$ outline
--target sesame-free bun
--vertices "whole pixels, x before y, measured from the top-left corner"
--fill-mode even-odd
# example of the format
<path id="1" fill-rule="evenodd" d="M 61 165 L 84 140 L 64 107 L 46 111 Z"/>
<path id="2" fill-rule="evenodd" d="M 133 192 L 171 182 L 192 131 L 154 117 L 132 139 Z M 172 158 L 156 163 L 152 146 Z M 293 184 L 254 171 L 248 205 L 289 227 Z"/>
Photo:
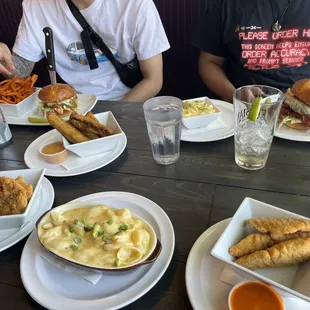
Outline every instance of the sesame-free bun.
<path id="1" fill-rule="evenodd" d="M 291 91 L 293 94 L 295 96 L 300 100 L 305 103 L 305 104 L 310 105 L 310 79 L 303 79 L 298 81 L 291 87 Z"/>
<path id="2" fill-rule="evenodd" d="M 58 83 L 54 85 L 49 85 L 42 88 L 38 95 L 38 98 L 44 103 L 58 103 L 76 96 L 75 90 L 70 86 L 71 85 Z"/>

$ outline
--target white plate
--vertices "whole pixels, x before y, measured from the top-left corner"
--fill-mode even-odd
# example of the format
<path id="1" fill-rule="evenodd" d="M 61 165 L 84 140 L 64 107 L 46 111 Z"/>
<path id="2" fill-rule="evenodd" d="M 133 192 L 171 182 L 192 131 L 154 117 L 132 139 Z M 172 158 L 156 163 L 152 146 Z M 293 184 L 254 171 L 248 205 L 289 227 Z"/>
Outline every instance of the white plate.
<path id="1" fill-rule="evenodd" d="M 19 117 L 17 117 L 5 116 L 7 123 L 11 125 L 15 125 L 36 126 L 50 126 L 50 124 L 48 123 L 31 123 L 27 120 L 29 116 L 35 117 L 39 117 L 34 113 L 37 111 L 37 103 L 30 111 L 23 115 Z M 83 94 L 77 94 L 77 95 L 79 102 L 77 113 L 84 115 L 85 114 L 93 109 L 97 102 L 97 98 L 95 95 Z M 36 102 L 39 103 L 40 99 L 36 98 Z M 68 117 L 63 119 L 68 119 Z"/>
<path id="2" fill-rule="evenodd" d="M 227 226 L 231 219 L 226 219 L 214 225 L 205 231 L 197 240 L 193 246 L 188 257 L 186 267 L 186 287 L 191 304 L 194 310 L 228 310 L 228 296 L 232 286 L 223 282 L 219 279 L 226 264 L 211 256 L 211 251 L 214 245 Z M 297 298 L 288 298 L 284 297 L 283 299 L 286 309 L 288 310 L 292 309 L 305 310 L 309 309 L 309 303 Z"/>
<path id="3" fill-rule="evenodd" d="M 51 209 L 54 201 L 54 190 L 52 184 L 45 178 L 43 178 L 41 190 L 36 200 L 25 221 L 24 226 L 20 229 L 12 229 L 0 230 L 0 252 L 14 245 L 28 235 L 35 227 L 36 222 L 42 214 Z"/>
<path id="4" fill-rule="evenodd" d="M 226 128 L 222 128 L 213 130 L 203 129 L 188 130 L 183 125 L 182 130 L 181 140 L 189 142 L 210 142 L 225 139 L 234 135 L 234 113 L 232 104 L 224 101 L 213 99 L 209 99 L 222 111 L 220 119 L 228 126 Z"/>
<path id="5" fill-rule="evenodd" d="M 30 236 L 24 248 L 21 259 L 20 268 L 22 281 L 25 288 L 33 299 L 46 308 L 53 310 L 86 310 L 109 310 L 121 308 L 133 302 L 142 296 L 152 288 L 159 280 L 166 270 L 171 260 L 174 250 L 175 240 L 173 227 L 166 213 L 156 204 L 148 199 L 141 196 L 129 193 L 119 192 L 105 192 L 82 197 L 74 201 L 86 201 L 100 203 L 104 203 L 120 208 L 127 207 L 139 216 L 143 218 L 151 224 L 162 244 L 162 251 L 157 260 L 151 265 L 142 266 L 136 270 L 123 274 L 104 274 L 98 283 L 94 285 L 75 275 L 63 271 L 47 262 L 39 256 L 36 255 L 37 248 L 41 246 L 34 231 Z"/>
<path id="6" fill-rule="evenodd" d="M 45 168 L 45 175 L 49 176 L 58 177 L 66 177 L 79 175 L 87 173 L 96 170 L 105 166 L 111 163 L 121 155 L 125 148 L 127 144 L 127 138 L 125 134 L 121 135 L 115 148 L 109 152 L 103 153 L 102 156 L 91 162 L 86 162 L 86 164 L 77 168 L 71 170 L 67 170 L 63 167 L 59 165 L 53 165 L 48 163 L 41 158 L 38 151 L 41 145 L 49 140 L 53 141 L 57 140 L 62 141 L 62 137 L 60 133 L 55 129 L 42 135 L 30 144 L 26 151 L 24 155 L 24 160 L 26 164 L 30 168 Z"/>
<path id="7" fill-rule="evenodd" d="M 276 128 L 275 133 L 275 137 L 276 137 L 288 140 L 303 142 L 310 142 L 310 130 L 305 131 L 301 131 L 290 128 L 284 125 L 280 128 L 281 129 Z"/>

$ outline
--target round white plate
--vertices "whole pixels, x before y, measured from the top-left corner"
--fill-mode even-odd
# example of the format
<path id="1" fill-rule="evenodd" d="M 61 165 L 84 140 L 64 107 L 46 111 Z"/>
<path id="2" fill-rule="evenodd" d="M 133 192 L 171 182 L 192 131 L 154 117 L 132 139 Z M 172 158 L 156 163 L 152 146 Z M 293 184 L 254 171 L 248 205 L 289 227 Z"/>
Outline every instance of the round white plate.
<path id="1" fill-rule="evenodd" d="M 216 242 L 223 232 L 231 219 L 226 219 L 212 226 L 203 233 L 197 240 L 193 246 L 188 257 L 186 267 L 186 287 L 191 304 L 194 310 L 228 310 L 228 296 L 232 286 L 220 281 L 220 277 L 226 264 L 211 256 L 211 251 Z M 286 309 L 292 309 L 305 310 L 309 309 L 309 303 L 297 298 L 283 297 L 283 299 Z"/>
<path id="2" fill-rule="evenodd" d="M 224 101 L 214 99 L 210 99 L 221 111 L 221 118 L 223 122 L 228 126 L 226 127 L 213 130 L 209 130 L 203 128 L 191 130 L 186 129 L 183 125 L 182 129 L 181 140 L 188 142 L 209 142 L 216 141 L 228 138 L 234 135 L 234 113 L 232 104 Z"/>
<path id="3" fill-rule="evenodd" d="M 37 105 L 36 103 L 33 109 L 32 109 L 28 112 L 20 117 L 17 117 L 5 116 L 7 123 L 11 125 L 15 125 L 36 126 L 50 126 L 50 124 L 48 123 L 31 123 L 27 120 L 29 116 L 35 117 L 39 117 L 34 113 L 37 111 Z M 83 115 L 92 110 L 96 104 L 97 102 L 97 98 L 95 95 L 83 94 L 77 94 L 77 95 L 79 102 L 77 113 Z M 36 99 L 37 102 L 39 102 L 39 99 Z M 68 119 L 68 117 L 63 119 Z"/>
<path id="4" fill-rule="evenodd" d="M 284 125 L 279 129 L 277 128 L 275 131 L 275 135 L 276 137 L 288 140 L 303 142 L 310 142 L 310 130 L 304 131 L 295 130 Z"/>
<path id="5" fill-rule="evenodd" d="M 62 141 L 62 136 L 58 131 L 54 129 L 42 135 L 30 144 L 26 151 L 24 155 L 24 160 L 26 164 L 29 168 L 46 168 L 45 175 L 49 176 L 58 177 L 66 177 L 79 175 L 87 173 L 96 170 L 105 166 L 109 164 L 119 157 L 123 152 L 127 144 L 127 139 L 126 134 L 120 135 L 116 147 L 109 152 L 104 153 L 98 158 L 90 162 L 86 161 L 85 165 L 69 170 L 67 170 L 63 167 L 59 165 L 53 165 L 48 163 L 41 158 L 39 152 L 39 148 L 50 140 L 53 141 Z"/>
<path id="6" fill-rule="evenodd" d="M 135 301 L 151 289 L 159 280 L 166 270 L 171 260 L 174 250 L 175 240 L 173 227 L 166 213 L 156 204 L 148 199 L 141 196 L 129 193 L 119 192 L 105 192 L 82 197 L 74 201 L 87 201 L 91 202 L 102 203 L 119 208 L 127 207 L 133 212 L 147 221 L 151 224 L 162 244 L 162 251 L 157 260 L 152 265 L 146 265 L 125 274 L 104 274 L 96 285 L 94 285 L 79 277 L 64 271 L 52 265 L 36 254 L 37 248 L 41 246 L 37 239 L 35 232 L 30 236 L 24 248 L 21 259 L 20 268 L 22 281 L 25 288 L 33 299 L 46 308 L 53 310 L 86 310 L 109 310 L 121 308 Z"/>
<path id="7" fill-rule="evenodd" d="M 43 178 L 42 182 L 42 186 L 36 202 L 26 219 L 24 225 L 21 229 L 12 229 L 0 230 L 0 252 L 14 245 L 21 240 L 27 236 L 35 227 L 36 222 L 44 212 L 50 210 L 53 204 L 54 200 L 54 190 L 52 185 L 48 179 Z"/>

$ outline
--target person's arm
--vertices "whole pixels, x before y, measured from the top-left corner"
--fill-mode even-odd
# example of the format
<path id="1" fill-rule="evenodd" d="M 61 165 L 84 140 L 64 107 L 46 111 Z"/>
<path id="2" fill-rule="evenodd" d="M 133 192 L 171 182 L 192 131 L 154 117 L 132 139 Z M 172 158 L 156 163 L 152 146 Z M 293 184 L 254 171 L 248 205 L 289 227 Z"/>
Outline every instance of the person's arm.
<path id="1" fill-rule="evenodd" d="M 163 67 L 162 54 L 159 54 L 146 60 L 140 60 L 139 62 L 142 74 L 143 74 L 143 80 L 136 85 L 121 101 L 138 102 L 143 102 L 152 97 L 156 96 L 162 87 L 163 81 Z"/>
<path id="2" fill-rule="evenodd" d="M 206 52 L 201 52 L 199 59 L 199 72 L 203 81 L 209 89 L 224 100 L 232 103 L 233 98 L 233 94 L 235 90 L 235 88 L 229 80 L 226 75 L 223 69 L 223 65 L 225 58 L 223 57 L 216 56 Z"/>

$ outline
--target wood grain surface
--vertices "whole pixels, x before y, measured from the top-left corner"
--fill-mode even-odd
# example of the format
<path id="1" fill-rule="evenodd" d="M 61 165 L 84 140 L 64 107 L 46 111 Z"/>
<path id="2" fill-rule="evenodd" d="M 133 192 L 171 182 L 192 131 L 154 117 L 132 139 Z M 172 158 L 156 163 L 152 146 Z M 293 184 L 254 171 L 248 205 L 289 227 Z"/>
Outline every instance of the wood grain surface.
<path id="1" fill-rule="evenodd" d="M 172 261 L 167 271 L 159 282 L 145 296 L 123 309 L 163 309 L 168 310 L 191 309 L 185 286 L 185 265 L 190 250 L 197 238 L 211 225 L 232 216 L 245 197 L 251 197 L 303 215 L 310 217 L 310 165 L 308 161 L 309 144 L 278 139 L 274 140 L 267 166 L 263 170 L 252 172 L 240 169 L 234 162 L 233 138 L 211 143 L 181 143 L 181 159 L 173 166 L 160 166 L 153 160 L 143 114 L 142 104 L 107 102 L 101 101 L 96 105 L 94 112 L 112 111 L 128 138 L 128 146 L 122 155 L 115 161 L 102 169 L 80 176 L 65 178 L 48 178 L 54 185 L 55 195 L 54 207 L 85 195 L 105 191 L 126 191 L 142 195 L 159 204 L 168 215 L 174 227 L 176 238 L 176 245 Z M 21 281 L 19 268 L 20 258 L 26 238 L 0 254 L 0 300 L 5 309 L 43 309 L 26 292 Z M 27 147 L 38 137 L 51 129 L 50 127 L 10 126 L 13 136 L 12 142 L 4 148 L 0 149 L 0 171 L 26 168 L 23 158 Z"/>

